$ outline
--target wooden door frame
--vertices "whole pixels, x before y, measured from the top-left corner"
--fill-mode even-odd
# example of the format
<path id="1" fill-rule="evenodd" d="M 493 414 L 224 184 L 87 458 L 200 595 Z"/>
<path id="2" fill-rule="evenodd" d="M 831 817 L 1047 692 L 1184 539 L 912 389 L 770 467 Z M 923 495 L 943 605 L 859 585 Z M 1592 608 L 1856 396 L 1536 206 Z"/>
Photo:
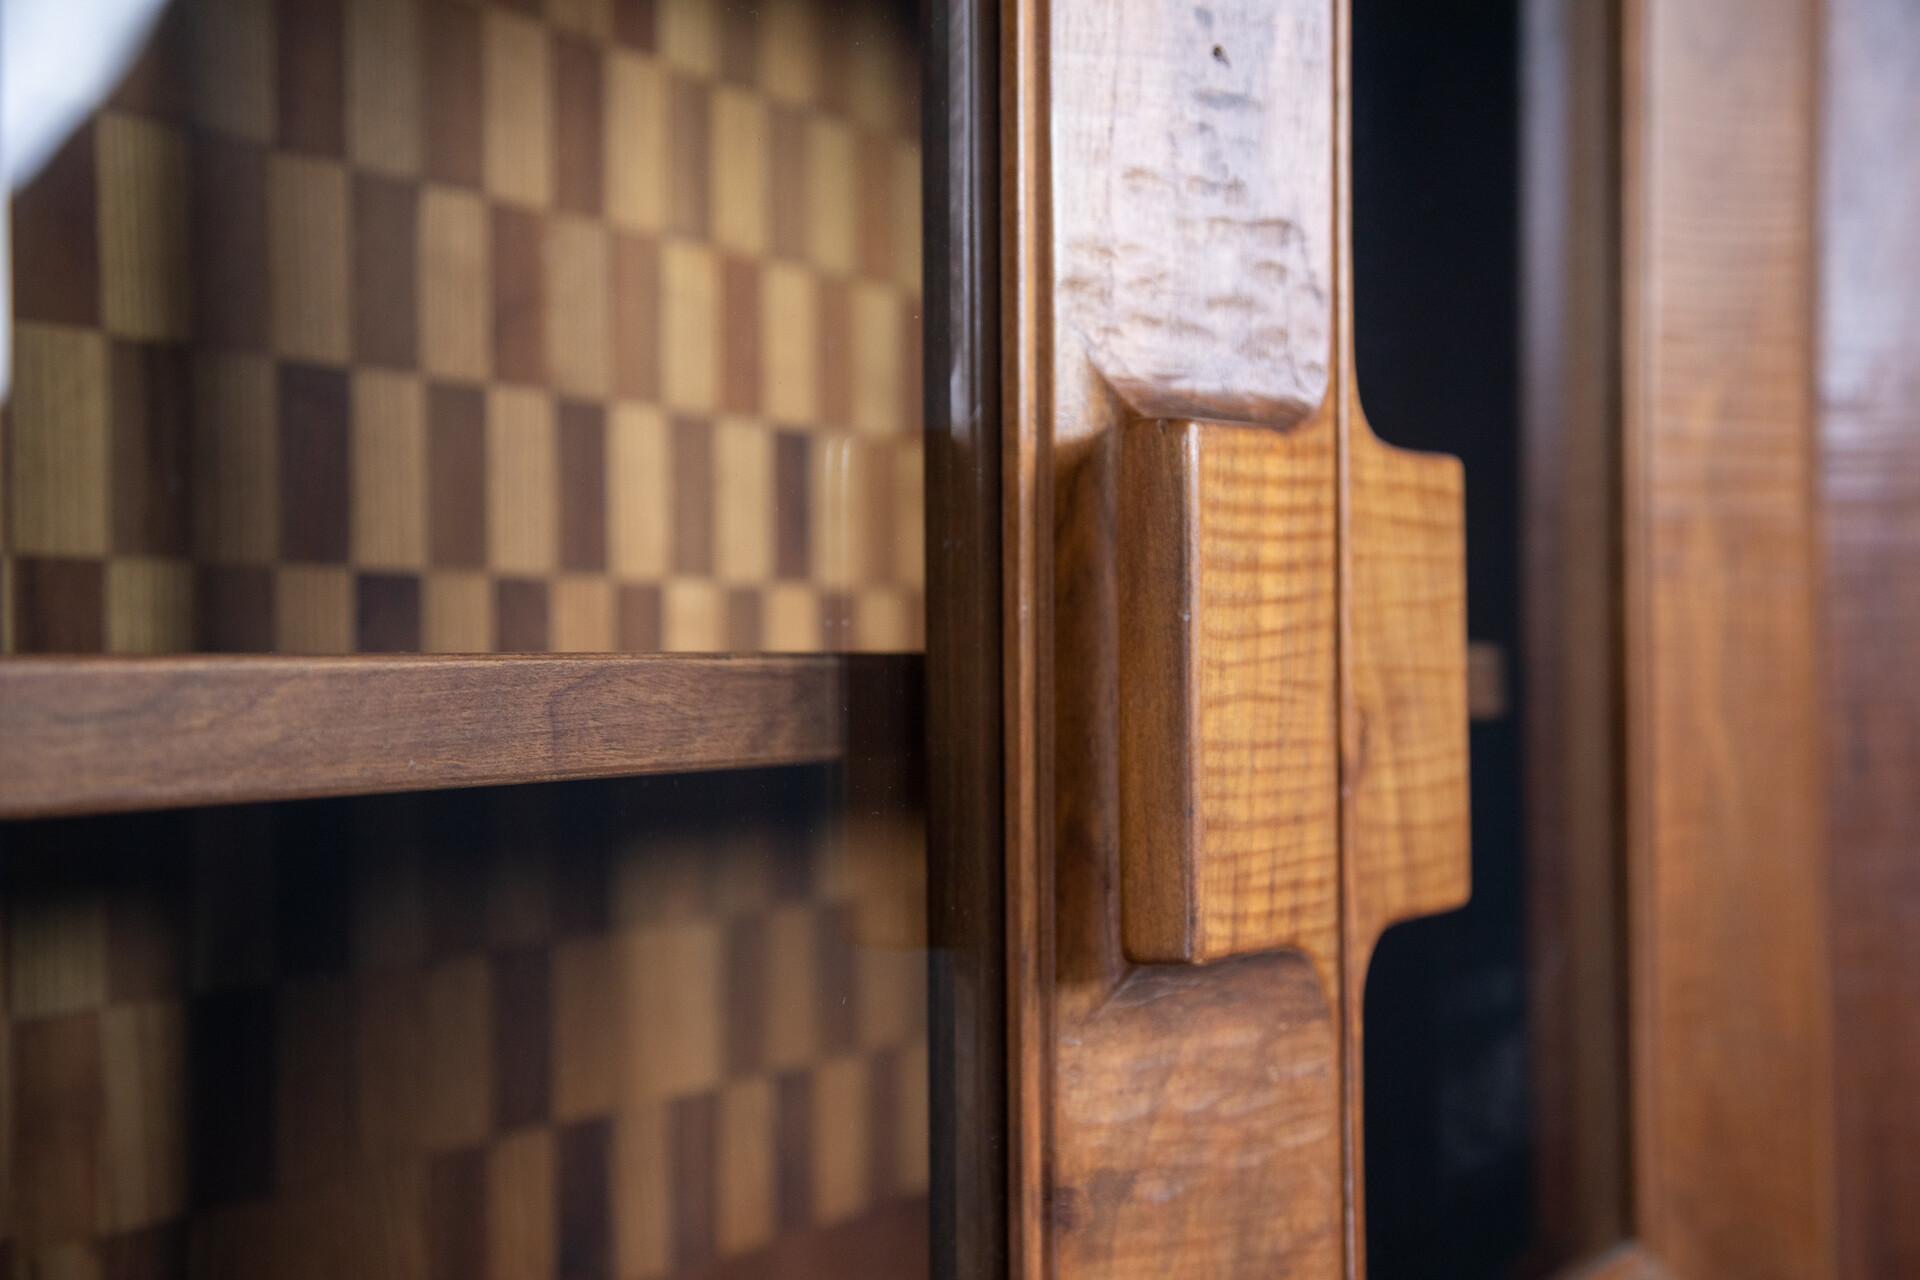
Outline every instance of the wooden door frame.
<path id="1" fill-rule="evenodd" d="M 1004 814 L 1016 776 L 1003 725 L 1012 722 L 1003 670 L 1003 514 L 1002 313 L 1001 14 L 998 0 L 930 0 L 923 37 L 923 208 L 926 273 L 924 410 L 926 458 L 930 1014 L 933 1275 L 936 1280 L 1006 1276 L 1010 1243 L 1010 1009 L 1018 1007 L 1009 981 L 1011 866 Z"/>
<path id="2" fill-rule="evenodd" d="M 1815 273 L 1820 6 L 1817 0 L 1627 0 L 1619 7 L 1616 154 L 1605 112 L 1558 119 L 1566 170 L 1539 178 L 1530 213 L 1561 216 L 1561 261 L 1535 260 L 1528 434 L 1534 500 L 1579 480 L 1579 448 L 1610 423 L 1607 339 L 1575 333 L 1579 311 L 1605 316 L 1615 304 L 1606 260 L 1618 252 L 1618 525 L 1582 533 L 1565 513 L 1533 508 L 1534 521 L 1563 536 L 1532 567 L 1535 661 L 1529 728 L 1548 765 L 1534 780 L 1538 928 L 1564 926 L 1579 913 L 1566 872 L 1581 767 L 1588 801 L 1615 791 L 1623 800 L 1626 1068 L 1626 1152 L 1576 1141 L 1546 1150 L 1550 1244 L 1577 1277 L 1832 1276 L 1836 1263 L 1823 725 L 1819 660 Z M 1618 649 L 1570 629 L 1569 594 L 1544 588 L 1547 575 L 1572 569 L 1570 542 L 1597 537 L 1618 539 Z M 1593 1034 L 1568 1022 L 1547 1022 L 1538 1057 L 1549 1067 L 1544 1133 L 1567 1137 L 1568 1116 Z M 1573 690 L 1617 663 L 1620 715 L 1613 756 L 1576 719 Z M 1606 22 L 1564 27 L 1563 72 L 1611 65 Z M 1582 995 L 1574 975 L 1537 963 L 1559 939 L 1536 940 L 1536 1012 Z M 1609 1228 L 1605 1181 L 1622 1172 L 1627 1241 L 1593 1255 Z M 1618 233 L 1572 202 L 1607 190 L 1617 154 Z"/>
<path id="3" fill-rule="evenodd" d="M 1523 0 L 1520 13 L 1521 393 L 1526 851 L 1535 1227 L 1524 1273 L 1537 1274 L 1613 1245 L 1629 1233 L 1630 1211 L 1624 844 L 1620 403 L 1619 4 L 1608 0 Z"/>
<path id="4" fill-rule="evenodd" d="M 1052 1273 L 1048 1214 L 1052 1051 L 1053 797 L 1053 473 L 1050 428 L 1045 412 L 1051 352 L 1044 339 L 1051 319 L 1049 117 L 1045 74 L 1049 11 L 1045 0 L 1000 0 L 1000 208 L 1002 372 L 1002 458 L 1001 529 L 1005 875 L 1007 1019 L 1007 1173 L 1008 1273 L 1014 1280 L 1043 1280 Z"/>

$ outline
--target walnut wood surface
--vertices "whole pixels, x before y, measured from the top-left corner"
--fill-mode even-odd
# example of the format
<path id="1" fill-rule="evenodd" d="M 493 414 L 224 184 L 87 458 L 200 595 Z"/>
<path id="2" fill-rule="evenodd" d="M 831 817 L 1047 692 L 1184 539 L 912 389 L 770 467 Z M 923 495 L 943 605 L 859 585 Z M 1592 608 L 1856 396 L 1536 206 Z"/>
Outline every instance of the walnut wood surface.
<path id="1" fill-rule="evenodd" d="M 1817 1279 L 1834 1273 L 1830 1005 L 1813 503 L 1815 93 L 1820 23 L 1816 0 L 1634 0 L 1625 25 L 1624 281 L 1630 875 L 1634 1006 L 1635 1222 L 1644 1244 L 1677 1276 Z"/>
<path id="2" fill-rule="evenodd" d="M 1350 806 L 1343 854 L 1348 885 L 1349 981 L 1362 993 L 1367 960 L 1380 933 L 1393 922 L 1459 907 L 1470 892 L 1463 470 L 1457 459 L 1396 449 L 1379 441 L 1355 412 L 1349 449 L 1345 552 L 1349 559 L 1342 783 Z"/>
<path id="3" fill-rule="evenodd" d="M 1920 275 L 1920 15 L 1902 0 L 1830 0 L 1825 9 L 1826 59 L 1822 111 L 1820 452 L 1827 721 L 1828 844 L 1832 895 L 1840 1274 L 1857 1280 L 1920 1275 L 1920 931 L 1920 563 Z"/>
<path id="4" fill-rule="evenodd" d="M 1009 654 L 1027 626 L 1044 637 L 1051 660 L 1030 739 L 1009 728 L 1009 744 L 1039 743 L 1052 765 L 1048 858 L 1024 870 L 1009 847 L 1009 892 L 1052 908 L 1035 952 L 1011 936 L 1008 956 L 1046 984 L 1051 1035 L 1014 1046 L 1015 1067 L 1049 1080 L 1052 1214 L 1022 1205 L 1023 1229 L 1045 1238 L 1021 1260 L 1033 1276 L 1358 1276 L 1364 1268 L 1358 1240 L 1357 998 L 1368 948 L 1343 937 L 1333 959 L 1270 952 L 1208 965 L 1133 966 L 1122 943 L 1120 655 L 1140 619 L 1121 593 L 1122 429 L 1137 419 L 1230 419 L 1337 443 L 1349 426 L 1350 358 L 1335 372 L 1344 311 L 1344 7 L 1299 3 L 1202 9 L 1071 0 L 1046 7 L 1046 27 L 1019 26 L 1009 43 L 1021 116 L 1009 130 L 1013 225 L 1021 236 L 1009 280 L 1032 293 L 1015 304 L 1009 439 L 1032 453 L 1009 458 L 1009 476 L 1045 480 L 1033 502 L 1008 494 L 1010 522 L 1046 513 L 1053 564 L 1008 549 L 1008 564 L 1052 568 L 1047 597 L 1009 585 Z M 1464 778 L 1463 759 L 1445 758 L 1465 733 L 1464 633 L 1450 634 L 1459 604 L 1458 569 L 1426 581 L 1427 555 L 1396 526 L 1366 543 L 1356 579 L 1335 582 L 1334 607 L 1355 588 L 1394 590 L 1419 575 L 1414 649 L 1382 630 L 1386 608 L 1364 615 L 1367 692 L 1355 701 L 1379 722 L 1375 786 L 1361 802 L 1371 839 L 1346 845 L 1368 869 L 1340 891 L 1366 897 L 1374 924 L 1460 896 L 1465 872 L 1439 863 L 1464 854 L 1445 804 L 1384 800 L 1390 777 L 1421 787 Z M 1361 458 L 1358 492 L 1364 508 L 1414 496 L 1413 535 L 1458 544 L 1457 471 L 1393 454 Z M 1407 677 L 1436 661 L 1457 663 L 1446 690 L 1409 707 Z M 1186 691 L 1163 686 L 1164 704 L 1202 708 L 1203 650 Z M 1430 862 L 1411 847 L 1421 829 L 1446 832 L 1449 852 Z M 1178 564 L 1158 559 L 1142 566 L 1177 595 Z M 1031 0 L 1013 5 L 1017 26 L 1039 20 Z M 1272 902 L 1256 905 L 1260 928 L 1279 929 Z M 1205 1064 L 1181 1058 L 1185 1043 L 1208 1047 Z M 1436 521 L 1451 484 L 1454 525 Z M 1347 635 L 1335 614 L 1330 644 Z M 1316 225 L 1331 232 L 1321 258 Z"/>
<path id="5" fill-rule="evenodd" d="M 1309 146 L 1271 116 L 1296 109 L 1312 117 L 1317 83 L 1331 112 L 1329 9 L 1303 2 L 1221 11 L 1077 0 L 1047 6 L 1046 43 L 1015 43 L 1015 58 L 1037 99 L 1015 168 L 1026 187 L 1018 225 L 1044 240 L 1018 273 L 1043 294 L 1017 316 L 1031 355 L 1008 399 L 1044 441 L 1052 556 L 1049 599 L 1029 598 L 1041 626 L 1050 621 L 1051 684 L 1044 686 L 1052 788 L 1050 878 L 1049 952 L 1029 961 L 1051 984 L 1051 1035 L 1024 1057 L 1049 1083 L 1052 1214 L 1030 1216 L 1058 1277 L 1339 1276 L 1343 1264 L 1339 981 L 1302 963 L 1259 957 L 1207 966 L 1131 968 L 1120 939 L 1117 529 L 1121 428 L 1137 418 L 1198 417 L 1296 425 L 1320 402 L 1330 360 L 1331 262 L 1301 261 L 1291 299 L 1270 252 L 1311 206 L 1331 210 L 1328 136 Z M 1286 1104 L 1251 1108 L 1224 1124 L 1225 1079 L 1260 1096 L 1260 1076 L 1272 1071 L 1280 1082 L 1325 1077 L 1325 1089 L 1288 1088 Z M 1151 236 L 1150 258 L 1168 263 L 1164 280 L 1139 276 L 1107 290 L 1103 264 Z M 1270 139 L 1264 152 L 1228 145 L 1206 154 L 1219 181 L 1192 181 L 1193 141 L 1212 131 L 1227 140 Z M 1152 1177 L 1149 1169 L 1192 1170 L 1286 1170 L 1293 1190 L 1283 1205 L 1271 1175 Z M 1187 1009 L 1180 1019 L 1145 1016 L 1124 995 L 1136 981 L 1161 996 L 1150 1007 Z M 1120 179 L 1141 190 L 1142 217 L 1109 211 Z M 1175 1065 L 1184 1042 L 1211 1047 L 1212 1063 Z M 1148 1082 L 1131 1113 L 1115 1083 Z M 1187 152 L 1151 158 L 1176 133 Z M 1133 89 L 1142 77 L 1163 76 L 1147 94 Z M 1244 327 L 1258 343 L 1222 340 Z M 1301 1133 L 1325 1131 L 1332 1139 L 1300 1143 Z M 1256 1037 L 1250 1027 L 1296 1027 Z M 1143 157 L 1132 170 L 1113 157 Z M 1241 205 L 1218 207 L 1236 189 Z"/>
<path id="6" fill-rule="evenodd" d="M 1374 438 L 1353 398 L 1344 428 L 1342 515 L 1341 831 L 1343 1032 L 1349 1275 L 1365 1274 L 1363 1026 L 1367 973 L 1380 934 L 1393 923 L 1462 906 L 1470 894 L 1471 854 L 1469 822 L 1463 475 L 1458 459 L 1397 449 Z"/>
<path id="7" fill-rule="evenodd" d="M 1337 971 L 1339 850 L 1336 697 L 1336 469 L 1332 423 L 1324 418 L 1292 431 L 1176 420 L 1142 420 L 1124 428 L 1119 501 L 1119 770 L 1122 931 L 1126 954 L 1137 962 L 1203 961 L 1282 947 L 1303 948 L 1324 975 Z"/>
<path id="8" fill-rule="evenodd" d="M 874 678 L 902 688 L 895 669 L 920 658 L 804 656 L 785 657 L 640 656 L 11 658 L 0 664 L 0 816 L 13 817 L 805 762 L 839 758 L 846 749 L 848 699 Z"/>
<path id="9" fill-rule="evenodd" d="M 1341 1266 L 1337 1189 L 1325 1176 L 1339 1165 L 1338 1044 L 1330 1010 L 1311 968 L 1298 953 L 1267 953 L 1205 968 L 1163 966 L 1135 968 L 1094 1015 L 1063 1029 L 1059 1122 L 1075 1139 L 1059 1149 L 1055 1209 L 1061 1271 L 1131 1280 L 1180 1275 L 1243 1275 L 1254 1258 L 1267 1276 L 1334 1276 Z M 1169 1240 L 1184 1242 L 1176 1255 L 1166 1249 Z"/>
<path id="10" fill-rule="evenodd" d="M 1300 954 L 1271 953 L 1207 965 L 1131 965 L 1122 950 L 1119 870 L 1118 577 L 1115 557 L 1121 414 L 1115 411 L 1110 432 L 1056 455 L 1054 660 L 1056 814 L 1052 1074 L 1052 1246 L 1060 1276 L 1338 1276 L 1342 1267 L 1341 1016 L 1338 970 L 1319 974 Z M 1241 1176 L 1201 1175 L 1202 1170 L 1238 1171 Z M 1187 1057 L 1188 1045 L 1206 1047 L 1199 1059 Z"/>
<path id="11" fill-rule="evenodd" d="M 1052 1280 L 1054 1241 L 1047 1215 L 1054 1092 L 1054 811 L 1054 633 L 1053 440 L 1049 418 L 1054 353 L 1050 285 L 1047 46 L 1052 8 L 1042 0 L 1007 0 L 1001 15 L 1001 242 L 1003 335 L 1001 447 L 1002 660 L 1007 1001 L 1009 1275 L 1015 1280 Z"/>

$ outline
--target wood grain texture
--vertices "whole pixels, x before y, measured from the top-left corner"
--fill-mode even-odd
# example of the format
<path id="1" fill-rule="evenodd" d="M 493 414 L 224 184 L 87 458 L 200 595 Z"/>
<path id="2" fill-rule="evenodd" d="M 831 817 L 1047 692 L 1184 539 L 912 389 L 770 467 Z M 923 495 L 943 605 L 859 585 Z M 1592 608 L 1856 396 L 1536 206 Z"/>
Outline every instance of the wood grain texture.
<path id="1" fill-rule="evenodd" d="M 1361 438 L 1350 477 L 1341 441 L 1353 421 L 1344 237 L 1345 57 L 1343 5 L 1209 8 L 1071 3 L 1049 7 L 1046 47 L 1012 44 L 1014 65 L 1045 87 L 1047 133 L 1010 132 L 1023 151 L 1012 172 L 1052 194 L 1050 203 L 1024 191 L 1015 224 L 1052 251 L 1016 260 L 1015 280 L 1051 291 L 1016 321 L 1035 349 L 1009 405 L 1040 422 L 1051 444 L 1052 544 L 1052 881 L 1052 1042 L 1053 1259 L 1060 1275 L 1360 1275 L 1356 1009 L 1373 934 L 1398 915 L 1457 903 L 1464 889 L 1465 687 L 1458 464 L 1403 455 Z M 1302 900 L 1268 899 L 1191 951 L 1292 942 L 1364 909 L 1364 946 L 1351 923 L 1280 962 L 1274 953 L 1202 966 L 1134 966 L 1123 939 L 1122 805 L 1186 844 L 1205 807 L 1152 802 L 1168 778 L 1125 756 L 1123 725 L 1205 721 L 1206 696 L 1231 686 L 1206 652 L 1140 629 L 1204 592 L 1207 535 L 1236 535 L 1254 503 L 1226 506 L 1209 532 L 1195 489 L 1216 482 L 1244 504 L 1278 440 L 1318 458 L 1324 497 L 1387 521 L 1316 594 L 1287 594 L 1291 560 L 1270 586 L 1289 626 L 1301 608 L 1321 610 L 1324 649 L 1301 633 L 1299 653 L 1327 660 L 1351 647 L 1337 610 L 1353 613 L 1366 645 L 1325 668 L 1373 720 L 1366 757 L 1354 733 L 1340 767 L 1373 771 L 1347 822 L 1345 880 L 1312 882 Z M 1233 419 L 1250 449 L 1184 455 L 1176 437 L 1160 441 L 1161 512 L 1143 520 L 1121 448 L 1130 421 L 1171 418 Z M 1214 1106 L 1277 1064 L 1284 1078 L 1325 1080 L 1325 1091 L 1289 1093 L 1300 1112 L 1262 1103 L 1237 1125 L 1216 1124 Z M 1200 928 L 1182 901 L 1183 871 L 1141 862 L 1161 910 L 1145 931 L 1173 941 Z M 1311 1033 L 1253 1037 L 1243 1007 L 1259 1004 L 1258 1025 L 1288 1024 L 1281 1010 L 1325 1010 Z M 1215 1180 L 1144 1172 L 1216 1167 L 1285 1172 L 1292 1188 L 1282 1203 L 1267 1172 Z M 1232 722 L 1223 705 L 1215 745 L 1230 756 L 1273 726 Z M 1150 991 L 1187 1011 L 1178 1021 L 1137 1016 L 1129 1000 Z M 1182 1042 L 1224 1046 L 1205 1071 L 1175 1068 Z M 1121 697 L 1123 650 L 1127 667 L 1155 684 L 1149 698 Z M 1406 595 L 1416 609 L 1408 628 L 1388 595 Z M 1175 778 L 1196 768 L 1160 743 Z M 1217 579 L 1223 603 L 1248 584 Z M 1154 592 L 1174 605 L 1143 606 L 1133 597 Z M 1322 794 L 1339 805 L 1340 774 Z M 1187 502 L 1192 522 L 1166 511 Z M 1047 1071 L 1039 1049 L 1023 1061 Z"/>
<path id="2" fill-rule="evenodd" d="M 1881 0 L 1830 0 L 1824 7 L 1826 44 L 1821 124 L 1819 451 L 1827 713 L 1827 821 L 1834 976 L 1834 1041 L 1840 1274 L 1854 1280 L 1920 1274 L 1920 1089 L 1920 801 L 1920 685 L 1912 664 L 1920 639 L 1920 347 L 1920 182 L 1913 163 L 1920 130 L 1920 16 L 1908 5 Z"/>
<path id="3" fill-rule="evenodd" d="M 1122 442 L 1119 537 L 1119 825 L 1123 941 L 1135 962 L 1196 962 L 1284 947 L 1303 948 L 1327 978 L 1338 969 L 1338 773 L 1336 706 L 1335 449 L 1331 422 L 1323 418 L 1291 432 L 1215 423 L 1153 420 L 1128 424 Z"/>
<path id="4" fill-rule="evenodd" d="M 1056 809 L 1052 1079 L 1051 1241 L 1055 1264 L 1064 1276 L 1339 1275 L 1341 1202 L 1338 974 L 1320 975 L 1300 954 L 1270 953 L 1207 965 L 1133 966 L 1122 949 L 1119 818 L 1117 498 L 1121 417 L 1096 445 L 1065 451 L 1056 487 L 1055 705 L 1060 727 L 1055 757 Z"/>
<path id="5" fill-rule="evenodd" d="M 566 658 L 494 657 L 50 659 L 13 658 L 0 665 L 0 816 L 13 817 L 820 761 L 839 758 L 845 750 L 845 707 L 863 681 L 899 682 L 897 668 L 918 658 L 632 656 Z"/>
<path id="6" fill-rule="evenodd" d="M 1387 922 L 1463 902 L 1467 888 L 1465 624 L 1460 477 L 1457 462 L 1391 450 L 1365 433 L 1354 444 L 1352 537 L 1350 671 L 1353 707 L 1347 774 L 1353 781 L 1346 853 L 1346 939 L 1308 928 L 1338 929 L 1331 857 L 1319 864 L 1320 884 L 1297 884 L 1288 944 L 1305 954 L 1255 979 L 1239 963 L 1203 968 L 1130 967 L 1123 949 L 1128 791 L 1148 770 L 1127 768 L 1127 719 L 1143 709 L 1164 735 L 1171 711 L 1114 695 L 1134 662 L 1168 664 L 1149 650 L 1126 654 L 1148 606 L 1126 593 L 1136 569 L 1174 584 L 1194 582 L 1211 514 L 1195 490 L 1243 495 L 1264 461 L 1333 444 L 1331 424 L 1320 420 L 1291 437 L 1256 428 L 1208 427 L 1234 446 L 1216 452 L 1220 470 L 1204 467 L 1206 434 L 1137 437 L 1167 479 L 1160 506 L 1185 494 L 1192 523 L 1118 505 L 1134 498 L 1117 421 L 1098 443 L 1065 452 L 1057 492 L 1056 693 L 1063 730 L 1056 762 L 1060 818 L 1057 935 L 1055 1193 L 1058 1264 L 1065 1274 L 1142 1275 L 1219 1265 L 1223 1274 L 1333 1275 L 1343 1266 L 1340 1230 L 1358 1160 L 1340 1149 L 1341 1120 L 1357 1124 L 1357 1052 L 1342 1060 L 1338 1047 L 1352 1036 L 1372 943 Z M 1255 1064 L 1268 1061 L 1324 1082 L 1325 1091 L 1297 1095 L 1302 1116 L 1317 1107 L 1325 1141 L 1297 1142 L 1271 1109 L 1249 1105 L 1240 1125 L 1214 1125 L 1212 1109 L 1239 1088 L 1266 1098 Z M 1232 1044 L 1214 1075 L 1160 1075 L 1186 1042 Z M 1170 525 L 1190 539 L 1192 554 L 1157 554 L 1126 568 L 1115 548 L 1143 551 L 1139 530 Z M 1312 1036 L 1256 1041 L 1248 1026 L 1290 1024 L 1275 1008 L 1324 1010 Z M 1215 1183 L 1187 1177 L 1143 1181 L 1146 1170 L 1182 1170 L 1190 1165 L 1241 1169 L 1244 1175 Z M 1179 1019 L 1136 1016 L 1127 998 L 1137 988 L 1183 1011 Z M 1332 581 L 1321 582 L 1321 644 L 1337 638 Z M 1316 460 L 1327 504 L 1338 494 L 1331 456 Z M 1186 662 L 1189 698 L 1207 688 L 1202 663 Z M 1338 804 L 1337 778 L 1326 777 L 1323 804 Z M 1325 907 L 1316 921 L 1303 910 L 1317 892 Z M 1284 1167 L 1290 1190 L 1278 1198 L 1272 1181 Z M 1237 1021 L 1248 1001 L 1260 1006 L 1252 1024 Z M 1211 508 L 1231 529 L 1233 504 Z M 1189 586 L 1201 617 L 1208 592 Z"/>
<path id="7" fill-rule="evenodd" d="M 1815 104 L 1820 7 L 1812 0 L 1637 0 L 1627 6 L 1624 44 L 1624 401 L 1628 640 L 1628 803 L 1634 1020 L 1635 1218 L 1642 1240 L 1677 1275 L 1813 1279 L 1834 1274 L 1830 992 L 1815 568 L 1813 397 Z"/>
<path id="8" fill-rule="evenodd" d="M 1366 978 L 1378 936 L 1392 922 L 1462 905 L 1470 890 L 1465 598 L 1464 477 L 1458 459 L 1394 449 L 1372 434 L 1356 387 L 1352 260 L 1351 13 L 1344 2 L 1335 8 L 1335 247 L 1339 279 L 1335 384 L 1339 454 L 1342 1027 L 1344 1259 L 1349 1278 L 1366 1274 L 1363 1078 Z"/>
<path id="9" fill-rule="evenodd" d="M 1096 1014 L 1063 1030 L 1058 1119 L 1076 1139 L 1059 1150 L 1054 1208 L 1062 1272 L 1130 1279 L 1174 1275 L 1242 1275 L 1256 1259 L 1264 1276 L 1335 1276 L 1340 1270 L 1339 1181 L 1327 1175 L 1339 1167 L 1338 1040 L 1332 1011 L 1308 963 L 1297 953 L 1272 953 L 1229 961 L 1213 968 L 1145 967 L 1134 970 Z M 1234 1212 L 1238 1204 L 1259 1205 L 1265 1212 Z M 1183 1242 L 1178 1255 L 1167 1253 L 1168 1240 Z"/>
<path id="10" fill-rule="evenodd" d="M 1350 425 L 1343 552 L 1348 561 L 1341 786 L 1348 806 L 1342 858 L 1347 883 L 1348 977 L 1358 1002 L 1373 944 L 1390 923 L 1459 907 L 1470 893 L 1464 478 L 1458 459 L 1397 449 L 1376 439 L 1355 408 Z"/>

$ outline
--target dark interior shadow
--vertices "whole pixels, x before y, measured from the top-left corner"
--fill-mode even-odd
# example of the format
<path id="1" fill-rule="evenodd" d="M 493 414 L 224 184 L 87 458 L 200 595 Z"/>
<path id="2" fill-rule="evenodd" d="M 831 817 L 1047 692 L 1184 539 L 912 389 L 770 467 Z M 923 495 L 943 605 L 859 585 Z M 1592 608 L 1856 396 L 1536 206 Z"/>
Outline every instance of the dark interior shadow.
<path id="1" fill-rule="evenodd" d="M 1466 465 L 1469 638 L 1504 649 L 1509 692 L 1505 716 L 1472 725 L 1473 899 L 1461 911 L 1400 925 L 1384 935 L 1372 961 L 1365 998 L 1365 1145 L 1369 1274 L 1376 1280 L 1502 1277 L 1527 1243 L 1531 1216 L 1519 687 L 1520 641 L 1517 346 L 1518 11 L 1514 0 L 1355 0 L 1353 7 L 1353 153 L 1356 358 L 1363 403 L 1376 433 L 1394 445 L 1458 455 Z"/>

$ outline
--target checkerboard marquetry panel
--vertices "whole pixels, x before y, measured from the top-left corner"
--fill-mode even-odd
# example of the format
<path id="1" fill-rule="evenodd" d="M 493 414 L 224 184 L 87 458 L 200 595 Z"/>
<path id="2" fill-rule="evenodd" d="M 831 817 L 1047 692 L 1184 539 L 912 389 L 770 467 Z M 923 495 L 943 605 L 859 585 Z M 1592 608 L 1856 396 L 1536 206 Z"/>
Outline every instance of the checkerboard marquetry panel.
<path id="1" fill-rule="evenodd" d="M 904 650 L 922 644 L 919 167 L 914 38 L 892 0 L 177 0 L 125 82 L 13 203 L 14 387 L 0 434 L 0 648 L 10 651 Z"/>
<path id="2" fill-rule="evenodd" d="M 850 822 L 831 803 L 832 771 L 800 769 L 56 821 L 0 827 L 5 936 L 0 1091 L 11 1134 L 0 1148 L 0 1267 L 15 1275 L 158 1279 L 272 1276 L 583 1280 L 818 1274 L 824 1239 L 888 1275 L 925 1274 L 928 1135 L 921 826 L 907 814 Z"/>

